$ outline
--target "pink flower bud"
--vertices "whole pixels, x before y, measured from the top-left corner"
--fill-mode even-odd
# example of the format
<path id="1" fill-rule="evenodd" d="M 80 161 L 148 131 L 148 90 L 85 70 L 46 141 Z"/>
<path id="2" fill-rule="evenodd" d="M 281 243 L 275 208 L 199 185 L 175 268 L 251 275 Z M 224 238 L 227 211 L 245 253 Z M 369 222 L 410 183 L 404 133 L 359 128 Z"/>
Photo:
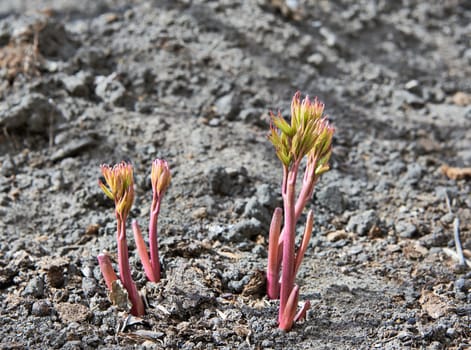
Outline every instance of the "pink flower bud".
<path id="1" fill-rule="evenodd" d="M 165 192 L 168 187 L 170 183 L 171 178 L 171 174 L 169 169 L 168 164 L 165 160 L 155 159 L 152 164 L 151 177 L 152 186 L 154 194 L 156 191 L 160 197 Z"/>

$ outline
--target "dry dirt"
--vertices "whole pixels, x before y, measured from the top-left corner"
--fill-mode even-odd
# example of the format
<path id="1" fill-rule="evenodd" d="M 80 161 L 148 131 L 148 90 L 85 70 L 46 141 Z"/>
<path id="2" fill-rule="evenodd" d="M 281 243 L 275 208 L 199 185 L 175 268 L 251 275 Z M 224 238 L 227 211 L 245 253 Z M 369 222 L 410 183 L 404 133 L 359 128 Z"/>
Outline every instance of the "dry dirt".
<path id="1" fill-rule="evenodd" d="M 455 259 L 454 222 L 458 217 L 462 247 L 471 259 L 471 184 L 464 168 L 471 166 L 471 7 L 469 1 L 307 0 L 292 1 L 256 0 L 104 1 L 42 0 L 0 2 L 0 312 L 0 349 L 456 349 L 471 347 L 471 271 Z M 323 176 L 309 205 L 315 212 L 315 232 L 297 280 L 301 287 L 301 299 L 313 302 L 307 319 L 288 333 L 279 332 L 276 325 L 277 301 L 268 301 L 260 287 L 267 258 L 267 234 L 272 210 L 280 204 L 281 166 L 267 137 L 269 109 L 288 116 L 291 96 L 297 91 L 321 98 L 336 130 L 331 171 Z M 110 304 L 95 256 L 104 249 L 116 256 L 115 225 L 112 204 L 98 189 L 99 165 L 127 160 L 135 167 L 136 201 L 130 216 L 146 227 L 151 197 L 149 174 L 152 160 L 158 157 L 167 159 L 174 177 L 161 210 L 159 235 L 164 278 L 159 284 L 147 283 L 130 234 L 130 255 L 134 277 L 149 307 L 141 320 Z"/>

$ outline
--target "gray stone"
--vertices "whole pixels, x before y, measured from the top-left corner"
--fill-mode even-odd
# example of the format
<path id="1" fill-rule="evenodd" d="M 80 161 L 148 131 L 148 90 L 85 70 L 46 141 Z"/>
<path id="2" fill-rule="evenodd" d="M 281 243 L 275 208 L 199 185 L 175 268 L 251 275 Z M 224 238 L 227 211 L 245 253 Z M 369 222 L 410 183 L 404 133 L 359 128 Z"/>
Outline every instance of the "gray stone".
<path id="1" fill-rule="evenodd" d="M 74 58 L 76 64 L 81 65 L 95 69 L 105 68 L 107 64 L 108 60 L 107 61 L 108 52 L 107 52 L 101 48 L 95 46 L 89 47 L 91 46 L 84 46 L 77 50 L 76 54 Z"/>
<path id="2" fill-rule="evenodd" d="M 206 175 L 208 179 L 211 191 L 213 194 L 226 195 L 231 195 L 232 188 L 229 177 L 225 169 L 220 166 L 210 168 Z"/>
<path id="3" fill-rule="evenodd" d="M 40 300 L 33 303 L 31 311 L 32 315 L 42 317 L 50 315 L 52 308 L 52 307 L 51 303 L 47 300 Z"/>
<path id="4" fill-rule="evenodd" d="M 238 193 L 242 191 L 248 181 L 247 176 L 247 171 L 245 168 L 241 167 L 237 169 L 225 168 L 220 166 L 216 166 L 209 169 L 206 173 L 209 183 L 210 189 L 213 194 L 224 195 L 233 195 Z"/>
<path id="5" fill-rule="evenodd" d="M 384 178 L 380 178 L 375 188 L 375 191 L 378 192 L 383 192 L 387 191 L 393 187 L 393 185 L 391 182 Z"/>
<path id="6" fill-rule="evenodd" d="M 229 232 L 228 239 L 231 240 L 240 241 L 254 238 L 258 235 L 264 232 L 262 223 L 258 220 L 254 218 L 244 219 L 235 224 L 233 228 Z"/>
<path id="7" fill-rule="evenodd" d="M 245 108 L 240 111 L 239 115 L 239 119 L 243 121 L 259 122 L 260 118 L 263 114 L 264 111 L 262 111 L 258 108 Z"/>
<path id="8" fill-rule="evenodd" d="M 458 196 L 458 192 L 457 192 L 456 188 L 450 187 L 439 186 L 435 187 L 435 195 L 444 200 L 448 194 L 449 199 L 452 200 Z"/>
<path id="9" fill-rule="evenodd" d="M 243 214 L 244 210 L 245 210 L 246 202 L 244 199 L 240 198 L 236 198 L 234 201 L 232 209 L 234 213 L 241 214 Z"/>
<path id="10" fill-rule="evenodd" d="M 416 185 L 421 179 L 423 174 L 423 169 L 421 165 L 417 163 L 412 163 L 407 165 L 407 172 L 401 177 L 400 182 L 402 184 Z"/>
<path id="11" fill-rule="evenodd" d="M 87 73 L 83 71 L 79 71 L 78 73 L 72 76 L 67 76 L 62 79 L 62 81 L 66 89 L 71 95 L 81 97 L 88 97 L 90 93 L 90 89 L 89 87 L 93 81 L 93 78 L 90 73 Z"/>
<path id="12" fill-rule="evenodd" d="M 415 225 L 409 222 L 403 221 L 399 221 L 399 222 L 395 224 L 395 228 L 398 235 L 402 238 L 412 238 L 416 235 L 417 231 L 417 229 Z"/>
<path id="13" fill-rule="evenodd" d="M 463 58 L 466 58 L 468 63 L 471 64 L 471 48 L 469 48 L 465 50 L 463 54 Z"/>
<path id="14" fill-rule="evenodd" d="M 324 61 L 324 56 L 320 53 L 314 53 L 307 58 L 307 62 L 314 65 L 315 66 L 320 66 Z"/>
<path id="15" fill-rule="evenodd" d="M 37 93 L 32 93 L 24 94 L 18 95 L 14 95 L 9 99 L 0 105 L 0 125 L 9 129 L 16 129 L 24 127 L 33 132 L 42 133 L 47 133 L 54 121 L 63 120 L 62 116 L 60 112 L 53 103 L 52 100 L 48 100 L 45 96 Z"/>
<path id="16" fill-rule="evenodd" d="M 393 105 L 399 107 L 403 107 L 408 105 L 415 108 L 419 108 L 423 107 L 424 103 L 424 100 L 420 97 L 405 90 L 395 90 L 393 93 L 392 102 L 393 100 Z"/>
<path id="17" fill-rule="evenodd" d="M 63 189 L 65 184 L 63 176 L 63 172 L 60 170 L 56 170 L 58 171 L 53 171 L 51 174 L 50 180 L 51 184 L 51 190 L 55 190 L 55 191 Z"/>
<path id="18" fill-rule="evenodd" d="M 381 69 L 378 67 L 370 65 L 366 65 L 363 73 L 365 77 L 365 79 L 373 81 L 378 79 L 380 77 L 381 73 Z M 374 102 L 374 99 L 373 101 L 370 102 Z M 372 98 L 374 96 L 373 94 Z"/>
<path id="19" fill-rule="evenodd" d="M 402 160 L 396 159 L 389 162 L 385 165 L 385 171 L 391 175 L 395 177 L 399 176 L 400 174 L 406 170 L 406 166 L 404 162 Z"/>
<path id="20" fill-rule="evenodd" d="M 155 107 L 155 105 L 146 101 L 136 101 L 135 105 L 134 106 L 134 110 L 140 113 L 145 114 L 149 114 L 153 112 Z"/>
<path id="21" fill-rule="evenodd" d="M 446 336 L 452 339 L 456 337 L 457 335 L 457 333 L 455 329 L 451 327 L 446 330 Z"/>
<path id="22" fill-rule="evenodd" d="M 6 194 L 0 192 L 0 207 L 6 207 L 11 203 L 12 199 Z"/>
<path id="23" fill-rule="evenodd" d="M 206 209 L 206 211 L 207 215 L 212 216 L 216 215 L 219 211 L 220 211 L 218 202 L 212 197 L 209 195 L 205 195 L 197 202 L 202 204 L 200 205 Z"/>
<path id="24" fill-rule="evenodd" d="M 212 118 L 208 123 L 209 126 L 213 127 L 217 127 L 221 125 L 221 119 L 219 118 Z"/>
<path id="25" fill-rule="evenodd" d="M 441 217 L 440 220 L 442 222 L 447 224 L 451 224 L 454 220 L 455 219 L 455 215 L 452 213 L 447 213 Z"/>
<path id="26" fill-rule="evenodd" d="M 267 258 L 267 252 L 266 248 L 259 244 L 256 244 L 252 250 L 252 254 L 253 254 L 258 257 L 263 258 Z"/>
<path id="27" fill-rule="evenodd" d="M 121 82 L 119 81 L 116 72 L 108 76 L 97 76 L 95 79 L 95 94 L 99 97 L 104 101 L 116 106 L 125 106 L 130 100 L 125 88 Z"/>
<path id="28" fill-rule="evenodd" d="M 456 280 L 454 284 L 455 285 L 455 289 L 461 292 L 467 293 L 470 291 L 471 287 L 471 281 L 470 279 L 460 278 Z"/>
<path id="29" fill-rule="evenodd" d="M 426 90 L 428 91 L 427 92 L 430 96 L 431 101 L 435 103 L 441 103 L 445 101 L 446 95 L 439 85 L 436 86 Z"/>
<path id="30" fill-rule="evenodd" d="M 25 288 L 22 293 L 22 296 L 32 296 L 38 298 L 39 298 L 43 297 L 44 293 L 44 281 L 42 277 L 40 276 L 36 276 L 38 277 L 35 277 L 30 280 Z"/>
<path id="31" fill-rule="evenodd" d="M 340 189 L 337 185 L 328 185 L 330 186 L 323 187 L 317 192 L 316 197 L 320 203 L 334 213 L 339 214 L 345 211 L 347 207 L 345 199 L 343 194 Z"/>
<path id="32" fill-rule="evenodd" d="M 356 255 L 362 252 L 363 250 L 363 246 L 360 244 L 354 246 L 349 249 L 348 253 L 351 257 L 351 255 Z"/>
<path id="33" fill-rule="evenodd" d="M 266 349 L 271 348 L 272 348 L 274 343 L 273 342 L 272 340 L 268 339 L 264 339 L 261 344 L 262 348 Z"/>
<path id="34" fill-rule="evenodd" d="M 67 157 L 75 156 L 81 153 L 82 151 L 95 145 L 97 141 L 93 137 L 89 136 L 84 136 L 79 139 L 74 139 L 68 140 L 68 142 L 64 145 L 55 151 L 51 156 L 51 160 L 56 161 L 61 160 Z"/>
<path id="35" fill-rule="evenodd" d="M 265 207 L 258 201 L 257 197 L 251 197 L 247 202 L 244 210 L 244 214 L 243 215 L 248 218 L 255 218 L 260 221 L 264 223 L 269 223 L 271 219 L 271 215 L 266 207 Z"/>
<path id="36" fill-rule="evenodd" d="M 438 341 L 432 341 L 427 348 L 427 350 L 442 350 L 444 349 L 444 345 L 442 345 L 442 343 Z"/>
<path id="37" fill-rule="evenodd" d="M 74 56 L 76 49 L 76 43 L 72 39 L 61 21 L 48 20 L 40 31 L 39 40 L 40 53 L 47 57 L 57 59 L 66 60 Z"/>
<path id="38" fill-rule="evenodd" d="M 446 246 L 447 243 L 449 239 L 449 235 L 443 232 L 444 231 L 440 228 L 441 229 L 434 230 L 434 232 L 426 235 L 420 238 L 420 241 L 422 245 L 428 248 L 433 247 L 441 247 Z"/>
<path id="39" fill-rule="evenodd" d="M 214 106 L 217 114 L 225 119 L 230 121 L 235 120 L 240 111 L 240 106 L 241 104 L 240 97 L 234 93 L 230 93 L 223 96 L 216 100 Z"/>
<path id="40" fill-rule="evenodd" d="M 34 178 L 32 183 L 32 187 L 39 191 L 43 191 L 49 188 L 50 188 L 50 178 L 47 176 L 38 176 Z"/>
<path id="41" fill-rule="evenodd" d="M 67 341 L 60 347 L 66 350 L 71 349 L 80 349 L 82 345 L 81 340 L 71 340 Z"/>
<path id="42" fill-rule="evenodd" d="M 402 331 L 398 333 L 397 337 L 403 342 L 411 339 L 414 338 L 414 335 L 411 333 L 407 331 Z"/>
<path id="43" fill-rule="evenodd" d="M 417 95 L 421 95 L 421 88 L 420 83 L 416 80 L 415 79 L 407 82 L 404 87 L 405 87 L 406 90 L 413 93 Z"/>
<path id="44" fill-rule="evenodd" d="M 207 154 L 208 150 L 211 149 L 212 143 L 212 139 L 210 134 L 206 128 L 195 128 L 191 133 L 188 139 L 188 144 L 200 154 L 203 155 Z M 213 170 L 217 168 L 217 166 L 207 169 L 207 175 L 209 175 Z"/>
<path id="45" fill-rule="evenodd" d="M 231 281 L 228 283 L 228 287 L 231 288 L 234 293 L 241 293 L 244 287 L 250 280 L 250 276 L 249 275 L 245 275 L 241 280 L 235 281 Z"/>
<path id="46" fill-rule="evenodd" d="M 4 158 L 3 156 L 1 160 L 0 159 L 1 165 L 0 170 L 0 174 L 6 177 L 11 175 L 14 174 L 16 166 L 15 165 L 13 158 L 8 154 L 6 154 Z"/>
<path id="47" fill-rule="evenodd" d="M 351 217 L 346 227 L 347 231 L 354 232 L 361 236 L 366 235 L 373 226 L 379 224 L 379 218 L 374 210 L 370 209 L 370 210 L 365 211 Z"/>
<path id="48" fill-rule="evenodd" d="M 256 189 L 256 196 L 258 200 L 259 203 L 270 208 L 275 207 L 280 199 L 281 196 L 277 192 L 273 187 L 267 184 L 261 184 L 263 185 L 259 185 Z"/>
<path id="49" fill-rule="evenodd" d="M 467 148 L 469 149 L 464 149 L 457 152 L 457 156 L 461 158 L 463 162 L 463 164 L 470 164 L 471 162 L 471 149 Z"/>
<path id="50" fill-rule="evenodd" d="M 97 291 L 97 285 L 95 279 L 86 277 L 83 277 L 82 280 L 82 289 L 86 296 L 89 297 L 94 295 Z"/>
<path id="51" fill-rule="evenodd" d="M 332 47 L 336 45 L 337 41 L 337 36 L 331 31 L 327 28 L 325 27 L 321 27 L 319 31 L 320 33 L 324 38 L 327 46 Z"/>

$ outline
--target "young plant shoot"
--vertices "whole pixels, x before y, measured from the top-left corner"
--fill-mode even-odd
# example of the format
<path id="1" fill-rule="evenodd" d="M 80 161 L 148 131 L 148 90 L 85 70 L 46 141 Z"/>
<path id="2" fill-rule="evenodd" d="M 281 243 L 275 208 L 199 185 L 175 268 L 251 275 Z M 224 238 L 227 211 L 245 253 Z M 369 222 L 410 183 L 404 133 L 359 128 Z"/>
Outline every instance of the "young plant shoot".
<path id="1" fill-rule="evenodd" d="M 160 265 L 158 247 L 157 226 L 161 203 L 164 194 L 170 183 L 171 175 L 167 162 L 165 160 L 155 159 L 152 164 L 151 178 L 153 197 L 150 213 L 149 234 L 150 260 L 144 240 L 143 241 L 141 230 L 136 220 L 134 220 L 132 224 L 137 249 L 147 277 L 152 282 L 160 282 Z"/>
<path id="2" fill-rule="evenodd" d="M 273 215 L 269 236 L 269 252 L 267 272 L 267 294 L 270 299 L 280 298 L 280 304 L 278 320 L 280 329 L 289 331 L 297 320 L 304 318 L 310 305 L 308 300 L 296 314 L 298 304 L 299 288 L 295 283 L 295 278 L 311 237 L 313 225 L 313 213 L 311 209 L 308 213 L 306 224 L 299 250 L 295 251 L 295 241 L 296 225 L 307 203 L 311 199 L 316 182 L 323 173 L 329 170 L 328 164 L 331 153 L 331 146 L 334 130 L 323 115 L 324 105 L 316 99 L 311 102 L 307 95 L 301 102 L 299 91 L 292 98 L 291 109 L 291 120 L 289 124 L 280 114 L 276 115 L 271 114 L 271 128 L 269 138 L 274 146 L 278 157 L 282 163 L 283 171 L 282 189 L 283 209 L 276 208 Z M 296 197 L 296 184 L 301 162 L 306 157 L 306 165 L 300 191 Z"/>
<path id="3" fill-rule="evenodd" d="M 101 165 L 101 171 L 106 183 L 99 181 L 99 186 L 107 196 L 115 202 L 115 213 L 117 221 L 118 266 L 119 268 L 120 281 L 128 293 L 128 297 L 132 305 L 131 314 L 135 316 L 142 316 L 145 312 L 143 302 L 132 279 L 128 255 L 128 249 L 126 237 L 126 221 L 132 206 L 134 198 L 134 189 L 133 170 L 132 165 L 125 162 L 122 162 L 111 167 L 108 165 Z M 111 290 L 112 284 L 117 278 L 111 265 L 111 261 L 107 255 L 100 254 L 98 257 L 100 268 L 108 288 Z"/>

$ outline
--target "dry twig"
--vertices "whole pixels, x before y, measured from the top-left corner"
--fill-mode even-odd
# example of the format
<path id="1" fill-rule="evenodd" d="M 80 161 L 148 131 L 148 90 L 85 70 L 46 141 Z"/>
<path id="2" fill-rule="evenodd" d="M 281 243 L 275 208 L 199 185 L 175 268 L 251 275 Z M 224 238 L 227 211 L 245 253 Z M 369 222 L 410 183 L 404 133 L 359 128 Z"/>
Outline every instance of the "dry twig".
<path id="1" fill-rule="evenodd" d="M 454 180 L 471 179 L 471 168 L 467 168 L 449 167 L 448 165 L 444 165 L 440 168 L 442 172 L 442 173 L 450 179 Z"/>
<path id="2" fill-rule="evenodd" d="M 468 264 L 469 268 L 471 265 L 467 262 L 463 252 L 463 249 L 461 243 L 459 227 L 460 224 L 458 216 L 455 214 L 453 212 L 448 194 L 448 193 L 445 192 L 445 198 L 449 213 L 453 215 L 454 217 L 454 238 L 456 250 L 456 256 L 455 256 L 461 266 L 465 266 Z"/>

